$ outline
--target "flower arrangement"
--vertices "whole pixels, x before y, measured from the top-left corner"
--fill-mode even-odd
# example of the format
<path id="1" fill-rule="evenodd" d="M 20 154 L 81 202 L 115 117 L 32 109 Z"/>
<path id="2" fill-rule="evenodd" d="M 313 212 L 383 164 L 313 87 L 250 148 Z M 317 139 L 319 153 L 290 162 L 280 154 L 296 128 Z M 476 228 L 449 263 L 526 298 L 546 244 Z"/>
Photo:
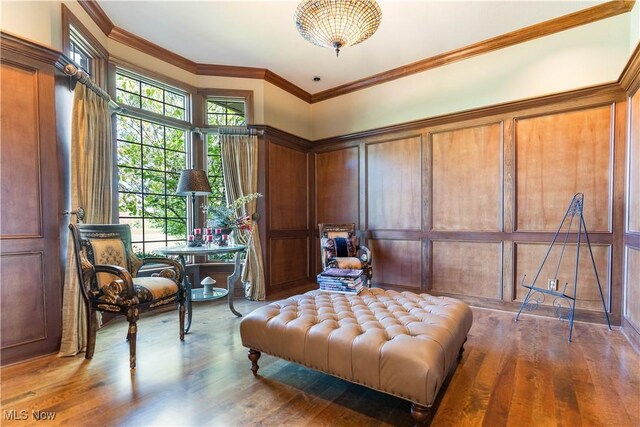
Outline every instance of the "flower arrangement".
<path id="1" fill-rule="evenodd" d="M 230 204 L 207 204 L 201 206 L 203 212 L 207 214 L 208 221 L 208 225 L 212 228 L 228 229 L 251 230 L 252 219 L 250 215 L 237 216 L 237 210 L 246 204 L 262 196 L 260 193 L 252 193 L 238 198 Z"/>

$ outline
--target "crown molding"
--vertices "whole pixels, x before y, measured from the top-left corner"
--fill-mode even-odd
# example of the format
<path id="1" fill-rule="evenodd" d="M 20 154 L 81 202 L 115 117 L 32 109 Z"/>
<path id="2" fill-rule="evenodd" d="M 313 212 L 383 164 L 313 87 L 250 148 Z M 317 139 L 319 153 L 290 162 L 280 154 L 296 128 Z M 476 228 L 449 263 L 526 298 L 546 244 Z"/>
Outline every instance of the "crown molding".
<path id="1" fill-rule="evenodd" d="M 106 36 L 109 36 L 114 28 L 114 24 L 99 5 L 96 0 L 78 0 L 78 2 L 82 8 L 86 11 L 89 16 L 96 24 Z"/>
<path id="2" fill-rule="evenodd" d="M 274 73 L 269 70 L 266 70 L 265 79 L 268 82 L 292 94 L 302 100 L 308 103 L 312 103 L 312 95 L 278 75 Z"/>
<path id="3" fill-rule="evenodd" d="M 312 95 L 312 103 L 318 102 L 377 85 L 435 68 L 514 45 L 614 16 L 628 12 L 632 9 L 635 1 L 625 1 L 615 0 L 527 27 L 438 55 L 352 82 L 335 87 Z"/>
<path id="4" fill-rule="evenodd" d="M 196 74 L 198 64 L 166 49 L 158 45 L 152 43 L 136 35 L 118 27 L 114 27 L 109 36 L 110 39 L 140 51 L 191 73 Z"/>
<path id="5" fill-rule="evenodd" d="M 623 90 L 624 90 L 628 93 L 633 93 L 640 88 L 640 42 L 639 42 L 622 72 L 618 81 Z"/>
<path id="6" fill-rule="evenodd" d="M 309 93 L 278 75 L 267 69 L 261 68 L 196 63 L 116 26 L 113 23 L 95 0 L 77 0 L 90 17 L 109 38 L 197 75 L 258 79 L 262 79 L 308 103 L 315 103 L 438 67 L 503 48 L 628 12 L 632 9 L 635 1 L 615 0 L 528 27 L 438 55 L 314 94 Z"/>
<path id="7" fill-rule="evenodd" d="M 227 77 L 236 77 L 254 79 L 264 79 L 267 72 L 267 70 L 263 68 L 259 68 L 238 66 L 233 66 L 210 64 L 196 64 L 196 74 L 201 75 Z"/>

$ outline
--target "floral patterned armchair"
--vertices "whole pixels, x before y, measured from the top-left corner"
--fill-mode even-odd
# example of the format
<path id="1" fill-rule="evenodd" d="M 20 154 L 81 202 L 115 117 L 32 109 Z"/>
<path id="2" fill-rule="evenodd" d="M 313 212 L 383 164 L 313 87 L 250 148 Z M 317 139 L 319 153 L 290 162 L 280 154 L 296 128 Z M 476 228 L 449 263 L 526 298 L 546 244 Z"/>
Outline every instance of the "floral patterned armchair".
<path id="1" fill-rule="evenodd" d="M 372 275 L 371 260 L 371 253 L 369 249 L 363 245 L 359 245 L 359 240 L 356 234 L 355 224 L 319 224 L 319 229 L 321 249 L 322 269 L 332 268 L 353 269 L 361 269 L 367 284 L 370 288 Z"/>
<path id="2" fill-rule="evenodd" d="M 136 368 L 136 349 L 137 321 L 140 313 L 177 302 L 179 309 L 180 340 L 184 340 L 185 290 L 182 283 L 184 272 L 180 263 L 166 258 L 147 258 L 140 260 L 133 252 L 131 245 L 131 233 L 128 225 L 107 225 L 69 224 L 74 245 L 74 251 L 81 293 L 87 308 L 87 347 L 85 357 L 90 360 L 94 355 L 97 327 L 96 312 L 100 311 L 126 316 L 129 323 L 128 336 L 130 351 L 130 368 Z M 146 264 L 163 264 L 168 267 L 150 277 L 137 277 L 140 267 Z"/>

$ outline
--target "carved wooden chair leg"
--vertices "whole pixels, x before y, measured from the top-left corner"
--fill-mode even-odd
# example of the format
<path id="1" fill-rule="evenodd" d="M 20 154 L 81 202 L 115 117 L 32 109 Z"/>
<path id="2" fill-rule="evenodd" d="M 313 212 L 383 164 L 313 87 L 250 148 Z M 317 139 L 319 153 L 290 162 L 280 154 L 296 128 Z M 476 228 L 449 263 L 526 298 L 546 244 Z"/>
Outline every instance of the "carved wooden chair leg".
<path id="1" fill-rule="evenodd" d="M 184 334 L 185 314 L 185 306 L 184 302 L 180 302 L 179 305 L 179 318 L 180 336 L 180 340 L 184 342 Z"/>
<path id="2" fill-rule="evenodd" d="M 431 416 L 431 408 L 421 405 L 412 402 L 411 410 L 411 414 L 415 421 L 417 425 L 425 425 L 430 420 Z"/>
<path id="3" fill-rule="evenodd" d="M 257 377 L 257 372 L 259 368 L 258 363 L 257 364 L 259 357 L 260 359 L 261 354 L 260 352 L 253 349 L 249 349 L 248 352 L 248 357 L 252 364 L 251 369 L 255 377 L 256 375 Z"/>
<path id="4" fill-rule="evenodd" d="M 136 346 L 137 326 L 136 321 L 134 318 L 130 323 L 128 332 L 130 352 L 130 368 L 132 369 L 136 367 Z"/>
<path id="5" fill-rule="evenodd" d="M 85 354 L 85 359 L 90 359 L 93 357 L 95 349 L 97 328 L 97 324 L 94 310 L 90 308 L 87 308 L 87 344 Z"/>

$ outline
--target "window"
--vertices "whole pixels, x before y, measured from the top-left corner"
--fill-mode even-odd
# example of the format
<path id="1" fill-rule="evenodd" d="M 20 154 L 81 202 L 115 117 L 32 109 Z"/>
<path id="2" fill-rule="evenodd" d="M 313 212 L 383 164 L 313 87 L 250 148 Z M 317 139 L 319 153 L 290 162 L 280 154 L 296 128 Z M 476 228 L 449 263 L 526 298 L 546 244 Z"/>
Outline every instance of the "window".
<path id="1" fill-rule="evenodd" d="M 210 97 L 206 99 L 207 107 L 207 128 L 214 130 L 221 126 L 242 126 L 246 125 L 246 103 L 244 98 L 220 97 Z M 222 163 L 219 138 L 217 131 L 207 134 L 207 172 L 212 190 L 212 194 L 209 197 L 208 203 L 213 204 L 222 204 L 226 202 L 224 188 Z"/>
<path id="2" fill-rule="evenodd" d="M 148 80 L 144 80 L 138 76 L 121 71 L 116 74 L 116 95 L 117 101 L 127 106 L 133 107 L 160 115 L 183 121 L 186 121 L 186 95 L 164 85 Z"/>
<path id="3" fill-rule="evenodd" d="M 207 150 L 207 173 L 212 190 L 212 194 L 208 196 L 208 204 L 226 204 L 226 197 L 224 187 L 223 171 L 219 136 L 216 129 L 221 126 L 244 126 L 247 122 L 246 105 L 247 103 L 244 98 L 220 97 L 211 96 L 206 99 L 206 122 L 207 128 L 210 132 L 206 134 Z M 227 261 L 229 262 L 233 260 L 233 254 L 225 254 L 208 256 L 210 261 Z"/>
<path id="4" fill-rule="evenodd" d="M 96 84 L 102 88 L 106 88 L 106 65 L 109 55 L 105 48 L 98 41 L 71 12 L 63 3 L 62 8 L 62 37 L 63 51 L 73 62 L 78 68 L 87 73 Z"/>
<path id="5" fill-rule="evenodd" d="M 117 145 L 119 178 L 118 191 L 119 221 L 130 225 L 132 233 L 132 243 L 136 252 L 149 253 L 155 248 L 182 242 L 186 239 L 187 210 L 185 197 L 175 194 L 181 170 L 187 167 L 188 152 L 187 147 L 189 132 L 183 120 L 187 117 L 188 95 L 181 91 L 123 70 L 118 70 L 116 74 L 116 100 L 119 104 L 141 110 L 127 109 L 127 113 L 117 114 Z"/>
<path id="6" fill-rule="evenodd" d="M 70 33 L 69 50 L 70 58 L 75 62 L 77 66 L 90 75 L 92 74 L 92 59 L 88 49 L 86 48 L 87 44 L 82 38 L 79 32 L 72 26 L 70 26 Z"/>

